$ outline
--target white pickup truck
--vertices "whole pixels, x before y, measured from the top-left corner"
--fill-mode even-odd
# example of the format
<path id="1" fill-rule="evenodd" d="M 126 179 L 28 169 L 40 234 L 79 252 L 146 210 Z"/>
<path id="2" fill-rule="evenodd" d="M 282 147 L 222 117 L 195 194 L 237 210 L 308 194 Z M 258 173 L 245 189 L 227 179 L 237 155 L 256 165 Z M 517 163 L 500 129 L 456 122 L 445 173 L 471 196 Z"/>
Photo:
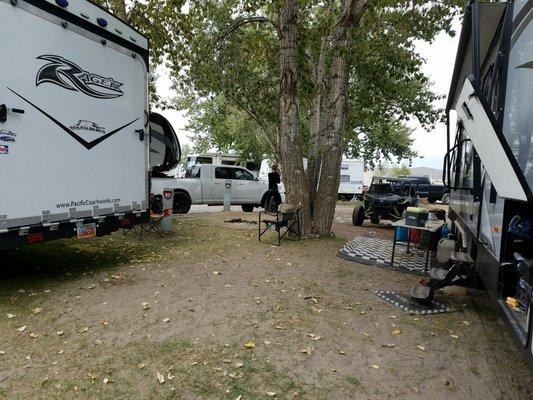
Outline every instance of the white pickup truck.
<path id="1" fill-rule="evenodd" d="M 185 214 L 189 212 L 191 205 L 195 204 L 220 205 L 224 204 L 224 195 L 226 188 L 226 183 L 231 183 L 231 205 L 242 205 L 242 210 L 246 212 L 252 212 L 255 207 L 259 207 L 263 196 L 268 189 L 268 179 L 257 179 L 249 170 L 238 166 L 198 164 L 188 170 L 186 178 L 152 177 L 152 194 L 161 194 L 166 190 L 173 190 L 173 214 Z"/>

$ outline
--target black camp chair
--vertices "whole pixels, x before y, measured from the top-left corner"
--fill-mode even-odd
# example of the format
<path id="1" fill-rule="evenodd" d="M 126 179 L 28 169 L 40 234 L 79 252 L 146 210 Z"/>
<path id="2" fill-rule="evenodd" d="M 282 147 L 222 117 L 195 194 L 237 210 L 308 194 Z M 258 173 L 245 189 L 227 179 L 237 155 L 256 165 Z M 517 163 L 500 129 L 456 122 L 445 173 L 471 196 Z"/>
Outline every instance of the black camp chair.
<path id="1" fill-rule="evenodd" d="M 278 238 L 278 246 L 280 246 L 282 240 L 289 232 L 300 240 L 301 238 L 300 221 L 299 216 L 300 211 L 299 207 L 285 204 L 280 206 L 280 210 L 274 213 L 266 211 L 259 212 L 259 225 L 258 223 L 259 234 L 258 238 L 261 243 L 261 238 L 268 230 L 276 230 Z M 262 226 L 263 222 L 265 224 L 264 229 Z"/>

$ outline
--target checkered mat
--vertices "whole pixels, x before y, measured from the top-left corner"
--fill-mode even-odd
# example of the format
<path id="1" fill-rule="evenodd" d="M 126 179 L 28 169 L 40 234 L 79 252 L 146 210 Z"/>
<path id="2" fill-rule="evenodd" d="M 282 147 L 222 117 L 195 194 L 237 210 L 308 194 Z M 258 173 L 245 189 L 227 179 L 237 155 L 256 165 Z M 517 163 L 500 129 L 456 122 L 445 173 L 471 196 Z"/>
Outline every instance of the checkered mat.
<path id="1" fill-rule="evenodd" d="M 403 295 L 397 292 L 376 290 L 374 294 L 389 303 L 402 310 L 414 315 L 424 315 L 444 313 L 459 311 L 459 309 L 447 306 L 435 301 L 429 306 L 427 306 L 411 300 L 407 295 Z"/>
<path id="2" fill-rule="evenodd" d="M 391 268 L 391 260 L 393 241 L 389 240 L 371 237 L 358 236 L 342 247 L 338 254 L 339 257 L 351 261 L 355 261 L 363 264 L 381 267 Z M 406 252 L 406 246 L 397 244 L 395 253 L 394 268 L 418 275 L 424 275 L 425 259 L 425 251 L 411 247 L 409 255 Z M 428 267 L 428 272 L 431 267 L 431 261 Z"/>

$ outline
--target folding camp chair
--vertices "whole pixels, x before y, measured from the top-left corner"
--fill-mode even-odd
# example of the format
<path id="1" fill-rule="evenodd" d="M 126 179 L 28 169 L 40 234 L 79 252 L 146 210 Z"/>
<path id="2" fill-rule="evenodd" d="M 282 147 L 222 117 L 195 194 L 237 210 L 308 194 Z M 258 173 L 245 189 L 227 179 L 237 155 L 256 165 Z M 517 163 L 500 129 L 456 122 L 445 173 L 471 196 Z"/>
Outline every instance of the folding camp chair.
<path id="1" fill-rule="evenodd" d="M 161 230 L 161 226 L 162 220 L 170 215 L 170 210 L 165 210 L 163 207 L 163 200 L 161 195 L 152 195 L 150 199 L 150 214 L 148 222 L 128 228 L 125 228 L 123 233 L 125 235 L 131 231 L 135 233 L 139 240 L 142 241 L 145 234 L 152 231 L 161 237 L 162 235 Z"/>
<path id="2" fill-rule="evenodd" d="M 280 210 L 275 213 L 265 211 L 259 212 L 259 240 L 261 243 L 261 238 L 268 230 L 276 230 L 278 238 L 278 247 L 281 243 L 281 240 L 289 233 L 295 235 L 300 241 L 301 237 L 300 223 L 299 214 L 300 210 L 298 206 L 284 204 L 280 206 Z M 263 229 L 262 226 L 263 222 L 265 225 Z M 281 232 L 284 228 L 284 233 Z"/>

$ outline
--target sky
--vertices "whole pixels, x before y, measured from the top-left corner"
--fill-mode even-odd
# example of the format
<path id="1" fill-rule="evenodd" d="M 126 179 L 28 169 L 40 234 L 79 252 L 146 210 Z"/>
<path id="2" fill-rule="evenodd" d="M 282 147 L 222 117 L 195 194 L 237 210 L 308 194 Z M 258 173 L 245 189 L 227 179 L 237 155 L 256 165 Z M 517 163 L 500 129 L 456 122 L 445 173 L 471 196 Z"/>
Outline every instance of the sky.
<path id="1" fill-rule="evenodd" d="M 439 34 L 435 41 L 430 44 L 422 42 L 418 43 L 416 47 L 426 61 L 423 70 L 433 83 L 433 91 L 440 95 L 447 95 L 452 77 L 461 26 L 458 18 L 453 25 L 457 35 L 453 38 L 444 33 Z M 421 157 L 413 160 L 413 167 L 427 167 L 442 169 L 443 159 L 446 152 L 446 124 L 438 124 L 434 131 L 428 132 L 416 123 L 411 126 L 414 130 L 412 137 L 414 141 L 414 148 Z M 192 144 L 186 131 L 187 119 L 184 112 L 169 110 L 159 111 L 171 122 L 177 134 L 181 144 Z M 158 71 L 157 91 L 164 98 L 170 98 L 174 96 L 171 86 L 171 82 L 168 72 L 161 67 Z M 437 107 L 444 108 L 446 103 L 446 97 L 435 104 Z"/>

